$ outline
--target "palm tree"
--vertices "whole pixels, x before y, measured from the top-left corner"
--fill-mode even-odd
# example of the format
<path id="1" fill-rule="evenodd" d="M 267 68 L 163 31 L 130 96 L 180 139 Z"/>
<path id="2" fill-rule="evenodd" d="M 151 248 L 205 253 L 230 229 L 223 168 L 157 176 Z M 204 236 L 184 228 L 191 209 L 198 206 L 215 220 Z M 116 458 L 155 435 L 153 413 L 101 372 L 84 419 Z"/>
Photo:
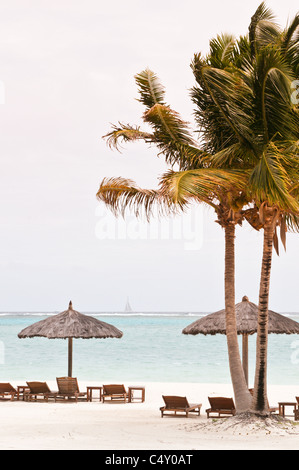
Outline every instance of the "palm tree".
<path id="1" fill-rule="evenodd" d="M 298 229 L 298 142 L 298 110 L 290 104 L 290 83 L 298 66 L 298 15 L 285 31 L 281 32 L 273 20 L 272 14 L 262 3 L 252 18 L 248 35 L 237 40 L 227 35 L 220 36 L 210 42 L 210 54 L 204 59 L 197 53 L 191 66 L 198 85 L 192 89 L 192 98 L 196 106 L 195 117 L 202 129 L 201 148 L 192 139 L 185 123 L 164 102 L 164 93 L 152 73 L 147 71 L 136 77 L 141 92 L 141 100 L 148 109 L 142 118 L 154 128 L 153 133 L 142 132 L 138 126 L 118 125 L 106 136 L 109 144 L 117 147 L 119 140 L 130 141 L 141 139 L 150 144 L 155 144 L 168 163 L 179 167 L 179 172 L 170 171 L 162 176 L 159 190 L 142 190 L 130 181 L 119 178 L 103 181 L 98 192 L 99 199 L 104 200 L 114 211 L 124 213 L 126 207 L 134 208 L 137 216 L 144 208 L 148 218 L 154 205 L 164 213 L 175 210 L 177 206 L 182 210 L 190 201 L 204 202 L 216 210 L 218 221 L 225 231 L 225 302 L 227 318 L 227 339 L 231 373 L 238 411 L 249 409 L 247 385 L 243 376 L 237 341 L 234 306 L 234 248 L 235 226 L 245 218 L 255 229 L 264 229 L 264 249 L 260 287 L 256 377 L 253 409 L 260 413 L 266 412 L 267 402 L 266 397 L 267 317 L 272 246 L 277 247 L 276 227 L 280 226 L 281 239 L 285 245 L 286 226 Z"/>
<path id="2" fill-rule="evenodd" d="M 211 42 L 211 54 L 204 59 L 199 55 L 195 55 L 192 67 L 197 84 L 193 89 L 192 94 L 196 107 L 196 118 L 203 127 L 204 150 L 213 153 L 213 166 L 221 168 L 242 167 L 250 172 L 247 199 L 254 205 L 243 212 L 243 216 L 257 229 L 264 228 L 264 247 L 260 285 L 255 388 L 253 403 L 253 410 L 262 414 L 267 412 L 267 390 L 266 385 L 268 305 L 272 250 L 273 245 L 277 249 L 278 243 L 276 227 L 280 226 L 281 237 L 284 244 L 287 226 L 298 229 L 298 109 L 290 101 L 291 83 L 298 72 L 298 32 L 299 18 L 297 14 L 288 28 L 282 32 L 274 22 L 272 13 L 262 3 L 253 16 L 250 24 L 248 36 L 235 41 L 231 37 L 222 35 Z M 222 131 L 218 132 L 220 122 Z M 187 178 L 185 174 L 185 192 Z M 177 193 L 182 189 L 177 186 Z"/>
<path id="3" fill-rule="evenodd" d="M 164 91 L 154 73 L 147 69 L 135 77 L 140 93 L 140 100 L 146 108 L 143 118 L 145 122 L 150 124 L 153 129 L 152 133 L 142 131 L 140 127 L 120 124 L 105 136 L 109 145 L 118 148 L 119 141 L 129 142 L 141 139 L 147 143 L 156 145 L 168 164 L 177 165 L 182 172 L 178 180 L 173 183 L 175 173 L 172 169 L 161 176 L 158 190 L 145 190 L 138 187 L 134 182 L 121 178 L 105 178 L 101 183 L 97 196 L 100 200 L 105 202 L 116 214 L 120 213 L 124 214 L 127 208 L 132 208 L 137 216 L 144 211 L 147 218 L 151 217 L 153 208 L 157 208 L 162 215 L 172 213 L 178 209 L 182 210 L 193 201 L 204 203 L 213 208 L 217 214 L 217 222 L 225 229 L 225 302 L 227 314 L 227 339 L 231 376 L 234 389 L 237 411 L 241 412 L 249 409 L 251 402 L 251 398 L 246 382 L 239 353 L 235 314 L 235 293 L 234 289 L 235 257 L 234 243 L 235 235 L 235 224 L 241 224 L 243 218 L 241 210 L 247 202 L 245 189 L 248 175 L 242 169 L 226 168 L 213 168 L 210 153 L 200 149 L 197 142 L 193 139 L 186 123 L 164 102 Z M 185 180 L 184 173 L 189 183 L 190 179 L 196 181 L 192 189 L 188 183 L 188 191 L 183 194 L 182 190 Z M 180 194 L 175 196 L 175 187 L 180 187 Z M 171 179 L 172 185 L 167 184 Z"/>
<path id="4" fill-rule="evenodd" d="M 268 310 L 271 266 L 273 246 L 278 250 L 276 227 L 279 225 L 284 246 L 288 220 L 290 226 L 297 226 L 298 208 L 298 200 L 295 189 L 298 183 L 298 145 L 299 132 L 298 109 L 291 103 L 291 82 L 298 76 L 299 66 L 299 18 L 298 13 L 289 26 L 283 32 L 275 24 L 272 13 L 261 4 L 252 19 L 249 34 L 250 39 L 252 60 L 257 71 L 261 72 L 262 80 L 260 84 L 256 79 L 254 85 L 260 108 L 261 133 L 263 142 L 260 162 L 253 172 L 251 178 L 251 185 L 260 207 L 259 211 L 264 230 L 263 256 L 260 282 L 256 366 L 253 405 L 253 409 L 262 414 L 268 414 L 267 393 L 267 355 L 268 333 Z M 270 40 L 265 43 L 265 37 L 270 34 Z M 283 138 L 287 142 L 280 142 Z M 275 180 L 272 179 L 275 172 Z"/>

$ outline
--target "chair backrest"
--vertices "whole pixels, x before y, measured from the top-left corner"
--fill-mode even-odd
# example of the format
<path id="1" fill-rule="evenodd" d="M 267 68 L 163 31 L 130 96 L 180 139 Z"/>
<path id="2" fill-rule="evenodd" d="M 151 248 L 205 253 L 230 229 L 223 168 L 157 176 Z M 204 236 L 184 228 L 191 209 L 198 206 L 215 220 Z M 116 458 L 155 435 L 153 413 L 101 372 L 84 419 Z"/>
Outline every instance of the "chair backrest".
<path id="1" fill-rule="evenodd" d="M 188 408 L 189 406 L 189 404 L 187 398 L 182 396 L 162 396 L 166 406 L 166 408 L 172 408 L 170 409 L 177 408 Z"/>
<path id="2" fill-rule="evenodd" d="M 235 408 L 234 402 L 232 398 L 220 397 L 208 397 L 211 407 L 212 410 L 234 410 Z"/>
<path id="3" fill-rule="evenodd" d="M 6 393 L 15 392 L 16 394 L 16 389 L 9 383 L 0 383 L 0 393 L 3 393 L 8 392 Z"/>
<path id="4" fill-rule="evenodd" d="M 69 377 L 59 377 L 61 378 L 56 378 L 58 387 L 60 393 L 67 394 L 78 392 L 79 394 L 79 390 L 77 378 Z"/>
<path id="5" fill-rule="evenodd" d="M 27 384 L 30 389 L 30 393 L 46 393 L 50 392 L 50 390 L 46 382 L 27 382 Z"/>
<path id="6" fill-rule="evenodd" d="M 296 397 L 296 399 L 299 406 L 299 397 Z"/>
<path id="7" fill-rule="evenodd" d="M 126 393 L 126 390 L 123 384 L 111 384 L 107 385 L 103 385 L 103 390 L 104 394 L 110 395 L 113 394 L 122 394 Z"/>

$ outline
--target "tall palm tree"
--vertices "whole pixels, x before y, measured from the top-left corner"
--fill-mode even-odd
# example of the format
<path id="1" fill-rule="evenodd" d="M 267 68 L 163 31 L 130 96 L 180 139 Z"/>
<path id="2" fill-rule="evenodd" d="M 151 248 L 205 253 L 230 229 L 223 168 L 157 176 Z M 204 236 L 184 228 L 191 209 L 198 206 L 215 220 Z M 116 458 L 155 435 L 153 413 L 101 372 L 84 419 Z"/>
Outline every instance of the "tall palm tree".
<path id="1" fill-rule="evenodd" d="M 165 213 L 174 210 L 177 205 L 180 209 L 193 200 L 207 203 L 217 211 L 218 221 L 225 231 L 226 248 L 225 265 L 225 299 L 227 319 L 227 335 L 231 374 L 238 411 L 248 410 L 250 400 L 242 370 L 237 341 L 234 306 L 234 248 L 235 226 L 245 218 L 256 229 L 264 228 L 264 249 L 260 287 L 259 322 L 257 341 L 257 364 L 253 407 L 256 412 L 263 413 L 267 411 L 266 388 L 267 318 L 272 246 L 278 247 L 276 229 L 279 225 L 283 244 L 287 225 L 298 229 L 298 159 L 298 110 L 291 106 L 289 98 L 290 82 L 295 76 L 293 71 L 298 70 L 298 14 L 289 27 L 282 33 L 274 22 L 272 14 L 262 3 L 252 18 L 249 29 L 249 34 L 236 40 L 228 35 L 222 35 L 211 41 L 210 53 L 206 59 L 196 54 L 192 66 L 197 83 L 191 94 L 196 107 L 195 117 L 203 130 L 201 150 L 192 138 L 185 123 L 164 102 L 164 93 L 149 71 L 140 74 L 137 79 L 141 95 L 141 100 L 147 109 L 143 117 L 154 129 L 153 133 L 142 132 L 138 126 L 118 125 L 107 135 L 108 143 L 117 147 L 119 140 L 132 141 L 140 139 L 157 146 L 169 164 L 179 166 L 179 173 L 171 171 L 162 176 L 159 190 L 142 190 L 130 181 L 119 178 L 103 181 L 98 192 L 99 199 L 103 200 L 116 212 L 124 212 L 126 207 L 135 208 L 136 214 L 143 208 L 149 217 L 154 204 Z"/>
<path id="2" fill-rule="evenodd" d="M 268 311 L 271 267 L 273 246 L 278 250 L 276 227 L 280 226 L 282 240 L 285 246 L 285 235 L 287 228 L 287 220 L 292 225 L 297 226 L 298 212 L 298 200 L 295 189 L 298 183 L 299 129 L 299 115 L 298 110 L 291 101 L 291 82 L 298 76 L 299 66 L 299 15 L 297 14 L 289 26 L 283 31 L 275 24 L 272 12 L 267 9 L 261 4 L 252 19 L 249 32 L 252 61 L 258 76 L 262 77 L 262 82 L 254 81 L 254 87 L 260 109 L 261 135 L 263 140 L 261 159 L 251 176 L 251 184 L 260 208 L 259 210 L 264 230 L 263 256 L 260 282 L 256 366 L 253 405 L 253 409 L 258 412 L 264 414 L 268 413 L 267 390 L 267 356 L 268 334 Z M 275 180 L 273 185 L 273 176 L 275 172 Z"/>
<path id="3" fill-rule="evenodd" d="M 297 14 L 290 26 L 283 31 L 275 24 L 272 13 L 262 3 L 253 16 L 249 28 L 249 34 L 235 42 L 230 36 L 220 36 L 211 42 L 211 54 L 204 59 L 199 55 L 195 55 L 192 66 L 197 84 L 193 89 L 192 94 L 196 107 L 196 118 L 203 127 L 204 150 L 214 152 L 213 165 L 220 168 L 241 167 L 250 171 L 248 183 L 249 201 L 253 202 L 253 206 L 243 212 L 244 217 L 256 228 L 264 230 L 264 246 L 260 284 L 255 387 L 253 406 L 254 411 L 262 414 L 267 412 L 267 389 L 266 385 L 268 305 L 272 251 L 273 244 L 277 250 L 278 240 L 276 230 L 280 226 L 281 237 L 284 244 L 287 226 L 298 228 L 298 109 L 290 102 L 291 84 L 298 72 L 298 30 L 299 18 Z M 220 121 L 223 132 L 218 131 Z M 187 178 L 185 174 L 185 191 Z M 178 192 L 182 189 L 177 187 Z"/>
<path id="4" fill-rule="evenodd" d="M 120 141 L 135 141 L 140 139 L 159 148 L 159 153 L 164 155 L 166 162 L 171 165 L 176 165 L 182 172 L 177 181 L 169 186 L 167 182 L 175 175 L 173 169 L 161 176 L 159 188 L 155 190 L 145 190 L 138 187 L 132 181 L 121 178 L 106 178 L 102 181 L 97 195 L 100 200 L 105 202 L 115 213 L 124 213 L 127 208 L 133 209 L 138 216 L 143 210 L 149 218 L 155 206 L 163 214 L 174 212 L 178 208 L 183 210 L 187 205 L 194 201 L 204 203 L 213 208 L 217 214 L 217 221 L 225 229 L 225 302 L 227 314 L 227 335 L 228 351 L 231 375 L 235 396 L 237 411 L 241 412 L 249 409 L 251 402 L 251 398 L 246 382 L 239 353 L 235 314 L 235 293 L 234 289 L 235 257 L 234 242 L 236 224 L 241 224 L 243 217 L 241 211 L 244 205 L 248 202 L 246 198 L 246 187 L 247 175 L 242 168 L 213 168 L 211 156 L 208 151 L 201 150 L 197 142 L 193 139 L 186 123 L 164 101 L 164 91 L 154 73 L 147 69 L 135 77 L 140 95 L 140 100 L 146 108 L 142 119 L 154 129 L 152 133 L 142 131 L 140 127 L 120 124 L 105 136 L 109 145 L 118 148 Z M 190 178 L 195 181 L 193 188 L 188 187 L 188 191 L 183 194 L 175 195 L 175 187 L 184 188 L 184 173 L 190 183 Z"/>

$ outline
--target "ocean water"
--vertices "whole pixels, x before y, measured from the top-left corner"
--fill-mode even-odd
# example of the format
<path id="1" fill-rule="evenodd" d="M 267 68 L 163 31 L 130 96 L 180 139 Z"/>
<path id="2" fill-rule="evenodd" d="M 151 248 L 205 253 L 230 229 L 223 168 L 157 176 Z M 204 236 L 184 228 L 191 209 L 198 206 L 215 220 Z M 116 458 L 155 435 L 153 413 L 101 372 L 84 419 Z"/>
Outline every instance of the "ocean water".
<path id="1" fill-rule="evenodd" d="M 132 314 L 122 313 L 87 313 L 113 325 L 123 331 L 123 337 L 119 339 L 73 339 L 73 375 L 84 381 L 88 380 L 102 382 L 108 380 L 119 382 L 187 382 L 210 383 L 230 383 L 226 338 L 224 335 L 200 335 L 194 336 L 182 334 L 182 329 L 207 313 L 155 313 L 137 313 Z M 23 328 L 47 317 L 47 313 L 34 314 L 28 313 L 0 313 L 0 381 L 22 381 L 31 380 L 54 381 L 57 376 L 67 375 L 67 340 L 40 338 L 19 339 L 17 335 Z M 268 371 L 268 384 L 299 384 L 299 335 L 273 335 L 269 336 Z M 249 337 L 249 385 L 253 385 L 254 378 L 256 334 Z M 286 314 L 294 320 L 299 321 L 299 313 Z"/>

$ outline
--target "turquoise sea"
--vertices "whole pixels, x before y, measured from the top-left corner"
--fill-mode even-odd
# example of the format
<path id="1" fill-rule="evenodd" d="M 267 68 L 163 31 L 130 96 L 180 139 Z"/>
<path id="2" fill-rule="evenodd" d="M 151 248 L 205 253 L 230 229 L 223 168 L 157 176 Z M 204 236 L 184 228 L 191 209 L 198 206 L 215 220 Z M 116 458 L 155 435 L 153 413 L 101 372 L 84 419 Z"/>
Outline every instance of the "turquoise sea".
<path id="1" fill-rule="evenodd" d="M 226 339 L 225 335 L 206 336 L 200 335 L 194 336 L 182 334 L 182 329 L 206 313 L 109 313 L 111 314 L 90 312 L 88 314 L 118 327 L 123 333 L 122 339 L 79 339 L 73 341 L 73 374 L 77 379 L 103 382 L 108 379 L 118 382 L 188 382 L 211 383 L 230 383 Z M 0 313 L 0 381 L 53 380 L 58 376 L 67 375 L 67 340 L 41 338 L 19 339 L 17 335 L 23 328 L 47 317 L 50 313 Z M 277 335 L 271 334 L 269 338 L 268 371 L 268 384 L 299 384 L 299 335 Z M 256 334 L 249 338 L 249 381 L 251 386 L 254 379 L 255 349 Z M 284 314 L 299 322 L 299 313 Z"/>

